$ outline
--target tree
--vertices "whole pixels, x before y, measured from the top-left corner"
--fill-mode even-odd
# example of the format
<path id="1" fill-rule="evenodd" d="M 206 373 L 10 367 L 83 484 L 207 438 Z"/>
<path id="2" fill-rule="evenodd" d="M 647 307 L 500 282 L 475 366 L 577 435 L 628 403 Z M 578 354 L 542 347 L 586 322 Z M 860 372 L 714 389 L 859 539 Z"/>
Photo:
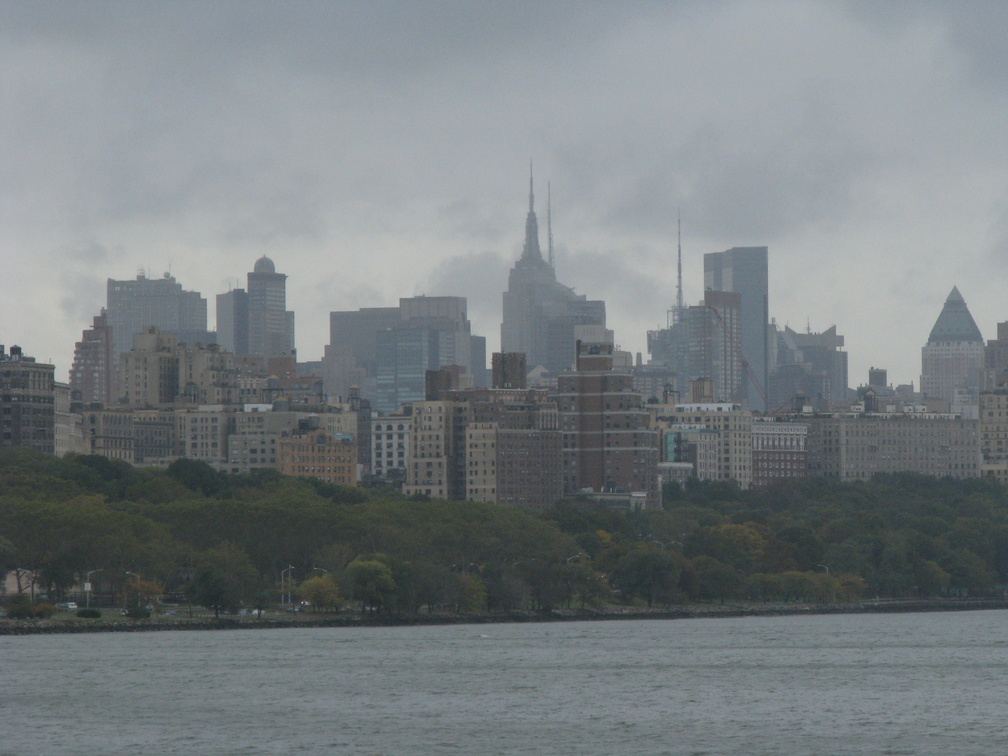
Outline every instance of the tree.
<path id="1" fill-rule="evenodd" d="M 668 552 L 646 544 L 636 544 L 618 560 L 610 576 L 614 587 L 620 591 L 625 600 L 644 599 L 649 608 L 656 602 L 667 604 L 673 601 L 680 576 L 679 558 Z"/>
<path id="2" fill-rule="evenodd" d="M 230 612 L 237 611 L 241 603 L 241 595 L 240 588 L 234 581 L 230 580 L 220 567 L 211 563 L 205 563 L 198 567 L 188 588 L 187 593 L 193 602 L 213 610 L 215 618 L 219 618 L 221 611 Z"/>
<path id="3" fill-rule="evenodd" d="M 344 583 L 352 599 L 360 602 L 362 617 L 369 609 L 373 612 L 387 605 L 394 595 L 396 588 L 390 568 L 382 562 L 376 559 L 356 559 L 347 566 L 344 575 Z"/>
<path id="4" fill-rule="evenodd" d="M 941 596 L 947 592 L 950 584 L 950 575 L 938 564 L 932 560 L 924 560 L 915 566 L 916 583 L 918 591 L 921 596 Z"/>
<path id="5" fill-rule="evenodd" d="M 216 619 L 221 611 L 232 612 L 237 610 L 245 599 L 253 599 L 262 588 L 260 580 L 244 551 L 230 544 L 223 544 L 219 547 L 205 552 L 198 558 L 193 577 L 185 591 L 192 601 L 213 610 Z"/>
<path id="6" fill-rule="evenodd" d="M 342 603 L 338 585 L 330 575 L 312 577 L 302 582 L 297 589 L 298 595 L 304 600 L 308 601 L 314 608 L 324 612 L 338 609 Z"/>
<path id="7" fill-rule="evenodd" d="M 692 600 L 727 599 L 737 595 L 742 583 L 742 575 L 732 567 L 708 556 L 699 556 L 691 559 L 687 568 L 683 570 L 681 585 L 684 591 Z"/>
<path id="8" fill-rule="evenodd" d="M 994 579 L 992 572 L 981 558 L 968 549 L 955 549 L 949 553 L 942 566 L 947 570 L 950 580 L 949 584 L 951 589 L 958 591 L 961 595 L 983 595 L 988 593 L 993 589 Z"/>

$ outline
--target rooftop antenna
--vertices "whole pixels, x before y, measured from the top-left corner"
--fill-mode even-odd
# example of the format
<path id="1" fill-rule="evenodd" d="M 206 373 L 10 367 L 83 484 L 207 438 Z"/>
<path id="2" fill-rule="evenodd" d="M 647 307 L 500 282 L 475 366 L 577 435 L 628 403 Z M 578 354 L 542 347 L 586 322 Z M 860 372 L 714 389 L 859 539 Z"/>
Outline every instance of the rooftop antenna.
<path id="1" fill-rule="evenodd" d="M 677 240 L 678 262 L 677 291 L 676 306 L 667 312 L 667 327 L 671 328 L 673 324 L 677 323 L 680 319 L 684 308 L 682 282 L 682 258 L 681 235 L 681 212 L 677 211 Z"/>
<path id="2" fill-rule="evenodd" d="M 548 261 L 551 268 L 555 271 L 554 252 L 553 239 L 551 221 L 551 186 L 549 181 L 547 184 L 547 216 L 548 238 Z"/>
<path id="3" fill-rule="evenodd" d="M 530 156 L 530 182 L 529 205 L 529 211 L 530 213 L 534 211 L 533 179 L 533 170 L 532 159 Z"/>
<path id="4" fill-rule="evenodd" d="M 678 259 L 677 301 L 677 317 L 683 308 L 682 268 L 681 226 L 681 211 L 677 209 L 677 237 Z"/>

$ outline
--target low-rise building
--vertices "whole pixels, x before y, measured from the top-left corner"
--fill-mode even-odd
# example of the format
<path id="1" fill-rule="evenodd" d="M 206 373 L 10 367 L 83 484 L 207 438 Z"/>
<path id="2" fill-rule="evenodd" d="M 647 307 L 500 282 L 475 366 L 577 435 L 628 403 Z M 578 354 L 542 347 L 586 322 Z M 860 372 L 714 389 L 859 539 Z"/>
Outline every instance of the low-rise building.
<path id="1" fill-rule="evenodd" d="M 135 449 L 134 420 L 130 411 L 102 409 L 100 405 L 95 405 L 84 410 L 82 416 L 82 428 L 86 453 L 124 461 L 134 465 L 135 460 L 134 447 Z"/>
<path id="2" fill-rule="evenodd" d="M 664 462 L 691 462 L 695 467 L 695 475 L 702 480 L 734 481 L 742 488 L 748 488 L 753 482 L 753 414 L 735 403 L 683 403 L 672 406 L 664 405 L 649 405 L 652 426 L 664 431 Z"/>
<path id="3" fill-rule="evenodd" d="M 279 441 L 277 450 L 278 468 L 282 474 L 298 477 L 309 477 L 344 486 L 357 486 L 357 451 L 355 442 L 350 435 L 333 435 L 322 429 L 314 429 L 305 431 L 298 431 L 282 437 Z"/>
<path id="4" fill-rule="evenodd" d="M 71 394 L 70 384 L 54 383 L 55 410 L 54 447 L 56 456 L 61 457 L 71 454 L 86 454 L 87 450 L 84 442 L 82 418 L 79 412 L 72 411 Z"/>
<path id="5" fill-rule="evenodd" d="M 25 355 L 20 347 L 12 346 L 8 354 L 0 345 L 0 446 L 23 446 L 48 454 L 55 454 L 55 386 L 53 365 L 39 362 Z"/>

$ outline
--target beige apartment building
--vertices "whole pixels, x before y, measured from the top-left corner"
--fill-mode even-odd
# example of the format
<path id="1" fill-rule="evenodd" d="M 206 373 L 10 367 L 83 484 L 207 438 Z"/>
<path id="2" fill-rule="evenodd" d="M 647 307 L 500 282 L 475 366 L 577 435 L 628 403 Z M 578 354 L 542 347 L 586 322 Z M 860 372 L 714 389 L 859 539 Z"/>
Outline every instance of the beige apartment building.
<path id="1" fill-rule="evenodd" d="M 426 401 L 414 403 L 410 427 L 410 456 L 407 468 L 407 475 L 404 491 L 407 495 L 421 494 L 441 499 L 462 499 L 464 491 L 457 490 L 450 472 L 450 467 L 456 454 L 456 427 L 454 407 L 452 401 Z"/>
<path id="2" fill-rule="evenodd" d="M 156 327 L 149 326 L 133 337 L 133 349 L 120 355 L 119 360 L 117 401 L 122 405 L 135 408 L 164 406 L 172 404 L 179 393 L 179 373 L 178 338 L 175 334 L 163 333 Z"/>
<path id="3" fill-rule="evenodd" d="M 563 495 L 561 471 L 562 453 L 557 404 L 538 389 L 468 389 L 443 392 L 447 399 L 414 403 L 410 437 L 408 442 L 409 454 L 405 491 L 409 494 L 421 493 L 440 498 L 475 500 L 527 507 L 545 507 L 554 503 Z"/>
<path id="4" fill-rule="evenodd" d="M 999 387 L 982 391 L 979 397 L 979 440 L 982 456 L 981 475 L 993 477 L 1002 483 L 1008 482 L 1008 385 L 1002 383 Z"/>
<path id="5" fill-rule="evenodd" d="M 663 460 L 667 462 L 690 462 L 694 464 L 696 477 L 702 480 L 735 481 L 743 489 L 753 484 L 753 414 L 735 403 L 684 403 L 673 406 L 663 405 L 649 405 L 652 426 L 663 430 L 664 440 Z"/>
<path id="6" fill-rule="evenodd" d="M 335 436 L 321 429 L 304 432 L 296 432 L 282 437 L 279 441 L 277 450 L 278 468 L 282 474 L 298 477 L 311 477 L 335 484 L 352 487 L 357 485 L 357 448 L 352 436 Z"/>
<path id="7" fill-rule="evenodd" d="M 921 412 L 901 413 L 853 413 L 802 418 L 808 425 L 808 475 L 838 478 L 843 481 L 867 480 L 879 473 L 909 472 L 942 477 L 965 478 L 978 477 L 981 472 L 980 424 L 977 420 L 965 419 L 953 415 Z"/>

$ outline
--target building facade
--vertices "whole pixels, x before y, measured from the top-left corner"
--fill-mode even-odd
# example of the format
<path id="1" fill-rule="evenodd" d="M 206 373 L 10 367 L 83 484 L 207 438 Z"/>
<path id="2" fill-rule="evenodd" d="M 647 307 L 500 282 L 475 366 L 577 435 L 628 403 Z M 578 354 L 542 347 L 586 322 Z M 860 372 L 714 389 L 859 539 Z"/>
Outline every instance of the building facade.
<path id="1" fill-rule="evenodd" d="M 118 404 L 136 408 L 171 405 L 179 394 L 179 347 L 178 336 L 173 333 L 162 333 L 157 327 L 149 326 L 134 336 L 132 350 L 121 353 L 118 374 Z"/>
<path id="2" fill-rule="evenodd" d="M 117 388 L 115 367 L 116 359 L 111 329 L 105 308 L 93 320 L 92 327 L 83 331 L 81 341 L 76 343 L 73 363 L 69 375 L 72 401 L 78 401 L 88 405 L 96 403 L 108 406 L 115 402 Z"/>
<path id="3" fill-rule="evenodd" d="M 578 343 L 576 369 L 559 375 L 556 396 L 563 442 L 563 482 L 565 496 L 583 493 L 622 493 L 643 495 L 645 507 L 659 507 L 658 472 L 659 435 L 649 427 L 648 412 L 644 409 L 641 395 L 633 390 L 633 376 L 631 371 L 613 371 L 613 346 L 609 344 L 588 344 Z"/>
<path id="4" fill-rule="evenodd" d="M 353 312 L 334 312 L 330 314 L 331 342 L 322 361 L 327 389 L 331 395 L 335 389 L 343 396 L 355 393 L 370 402 L 374 410 L 386 414 L 396 412 L 405 404 L 426 399 L 426 371 L 456 365 L 471 377 L 471 386 L 486 387 L 486 338 L 472 334 L 465 298 L 445 296 L 400 298 L 399 308 L 371 308 Z"/>
<path id="5" fill-rule="evenodd" d="M 55 454 L 56 395 L 53 365 L 38 362 L 33 358 L 25 355 L 19 346 L 12 346 L 8 352 L 0 345 L 0 447 L 15 446 L 27 447 L 48 454 Z"/>
<path id="6" fill-rule="evenodd" d="M 410 452 L 410 443 L 412 416 L 412 406 L 409 411 L 371 417 L 371 474 L 377 478 L 390 481 L 405 481 Z"/>
<path id="7" fill-rule="evenodd" d="M 113 359 L 118 361 L 119 355 L 132 347 L 134 337 L 152 325 L 162 332 L 176 334 L 180 343 L 216 343 L 216 334 L 207 331 L 207 301 L 198 292 L 183 290 L 182 286 L 167 272 L 162 279 L 149 279 L 141 271 L 135 280 L 118 281 L 109 279 L 107 283 L 107 299 L 106 314 L 111 337 Z"/>
<path id="8" fill-rule="evenodd" d="M 979 477 L 981 470 L 979 422 L 947 414 L 922 412 L 884 413 L 854 413 L 801 418 L 808 426 L 808 475 L 837 478 L 842 481 L 867 480 L 880 473 L 908 472 L 941 477 L 964 478 Z"/>
<path id="9" fill-rule="evenodd" d="M 286 309 L 286 275 L 277 272 L 274 262 L 268 257 L 264 256 L 255 262 L 253 271 L 247 273 L 247 312 L 248 318 L 247 333 L 249 353 L 261 355 L 282 355 L 291 353 L 295 350 L 294 313 Z"/>
<path id="10" fill-rule="evenodd" d="M 748 366 L 745 377 L 745 395 L 748 399 L 748 408 L 763 411 L 767 409 L 763 396 L 769 381 L 769 366 L 770 344 L 768 290 L 768 247 L 737 247 L 721 252 L 704 254 L 704 290 L 738 293 L 740 297 L 739 349 Z"/>
<path id="11" fill-rule="evenodd" d="M 333 435 L 320 428 L 303 432 L 292 433 L 281 438 L 278 447 L 278 469 L 282 474 L 297 477 L 310 477 L 339 485 L 352 487 L 357 485 L 357 451 L 355 442 L 351 436 L 341 435 Z"/>
<path id="12" fill-rule="evenodd" d="M 980 332 L 964 300 L 957 287 L 953 287 L 922 351 L 921 393 L 926 397 L 948 402 L 950 408 L 956 398 L 956 391 L 966 391 L 975 406 L 981 374 L 984 364 L 984 343 Z"/>
<path id="13" fill-rule="evenodd" d="M 826 411 L 831 407 L 838 407 L 848 402 L 848 354 L 842 350 L 845 337 L 838 334 L 834 325 L 822 333 L 799 333 L 786 326 L 783 330 L 775 332 L 776 348 L 776 360 L 769 378 L 768 391 L 769 412 L 779 411 L 791 405 L 795 396 L 801 395 Z"/>
<path id="14" fill-rule="evenodd" d="M 501 351 L 505 353 L 524 352 L 528 371 L 541 367 L 554 376 L 572 367 L 576 357 L 575 327 L 582 325 L 606 326 L 605 302 L 590 299 L 557 282 L 552 253 L 552 233 L 550 229 L 549 259 L 544 259 L 540 246 L 538 224 L 535 212 L 532 179 L 530 175 L 529 209 L 526 220 L 525 239 L 521 256 L 510 271 L 508 289 L 503 295 L 503 316 L 501 328 Z"/>
<path id="15" fill-rule="evenodd" d="M 655 405 L 649 408 L 652 426 L 665 431 L 664 459 L 668 462 L 690 462 L 694 464 L 696 477 L 702 480 L 723 481 L 734 481 L 742 488 L 749 488 L 753 482 L 753 413 L 736 403 L 683 403 L 672 406 Z"/>
<path id="16" fill-rule="evenodd" d="M 808 426 L 801 422 L 792 422 L 782 421 L 771 418 L 754 418 L 752 425 L 752 486 L 766 486 L 778 479 L 806 477 L 808 468 L 807 440 L 808 434 Z"/>

